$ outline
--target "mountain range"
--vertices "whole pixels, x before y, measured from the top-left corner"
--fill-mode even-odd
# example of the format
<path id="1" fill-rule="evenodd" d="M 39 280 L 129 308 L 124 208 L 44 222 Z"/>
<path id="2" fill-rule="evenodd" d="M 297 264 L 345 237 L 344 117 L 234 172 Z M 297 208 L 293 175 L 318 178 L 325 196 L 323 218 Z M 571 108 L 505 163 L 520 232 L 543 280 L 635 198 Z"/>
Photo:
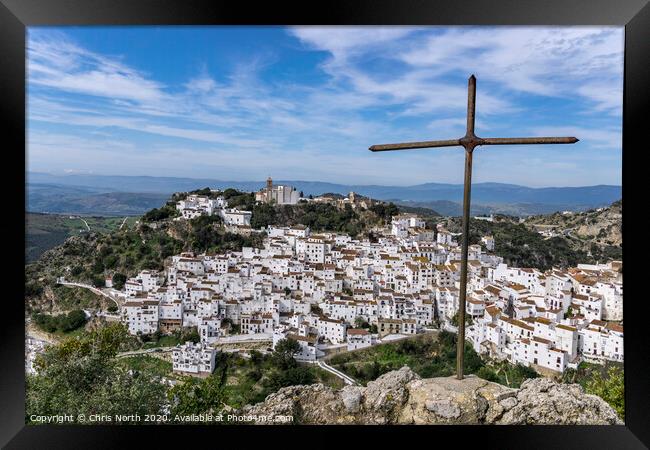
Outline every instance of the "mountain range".
<path id="1" fill-rule="evenodd" d="M 123 176 L 80 174 L 57 175 L 39 172 L 28 172 L 27 177 L 27 210 L 34 212 L 119 215 L 136 215 L 163 204 L 170 193 L 209 187 L 217 189 L 233 188 L 245 191 L 254 191 L 263 187 L 266 181 L 226 181 L 215 179 L 137 176 Z M 622 186 L 604 185 L 576 187 L 551 187 L 535 188 L 518 185 L 487 182 L 472 184 L 472 214 L 500 213 L 518 215 L 545 214 L 563 210 L 580 211 L 608 205 L 621 198 Z M 315 181 L 291 180 L 274 180 L 275 184 L 292 185 L 306 196 L 328 193 L 347 194 L 351 191 L 376 199 L 395 202 L 409 206 L 431 208 L 444 215 L 460 215 L 463 192 L 463 184 L 429 183 L 410 186 L 349 185 Z"/>

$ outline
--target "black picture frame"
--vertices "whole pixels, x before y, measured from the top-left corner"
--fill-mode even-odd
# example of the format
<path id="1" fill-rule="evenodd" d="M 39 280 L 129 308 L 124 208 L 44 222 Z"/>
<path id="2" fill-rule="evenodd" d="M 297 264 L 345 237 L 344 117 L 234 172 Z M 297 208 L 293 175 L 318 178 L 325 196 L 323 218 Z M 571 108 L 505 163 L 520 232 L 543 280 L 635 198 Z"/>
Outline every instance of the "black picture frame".
<path id="1" fill-rule="evenodd" d="M 10 164 L 4 172 L 6 213 L 0 225 L 5 243 L 13 244 L 6 258 L 5 282 L 10 288 L 3 300 L 3 322 L 0 330 L 0 444 L 7 448 L 111 448 L 136 445 L 160 446 L 180 438 L 186 445 L 196 445 L 197 439 L 204 439 L 210 445 L 246 445 L 249 438 L 265 438 L 270 433 L 274 443 L 285 446 L 342 445 L 371 445 L 399 432 L 398 445 L 459 445 L 446 440 L 490 448 L 647 448 L 650 444 L 649 346 L 641 275 L 642 265 L 634 264 L 635 256 L 644 257 L 640 244 L 643 236 L 641 217 L 646 204 L 626 208 L 623 231 L 626 248 L 624 255 L 627 283 L 627 300 L 624 311 L 625 335 L 625 386 L 626 418 L 624 426 L 550 426 L 516 427 L 439 426 L 435 427 L 264 427 L 236 426 L 232 427 L 176 426 L 141 427 L 24 425 L 25 380 L 24 369 L 24 306 L 18 299 L 23 297 L 24 267 L 12 259 L 24 251 L 24 225 L 19 214 L 21 197 L 15 195 L 25 180 L 25 136 L 25 27 L 41 25 L 182 25 L 256 24 L 279 25 L 293 24 L 446 25 L 616 25 L 625 27 L 625 50 L 623 120 L 623 188 L 629 200 L 642 186 L 641 157 L 647 146 L 647 132 L 641 121 L 649 118 L 650 46 L 650 6 L 646 0 L 609 1 L 605 0 L 465 0 L 445 1 L 405 0 L 342 0 L 314 3 L 173 0 L 0 0 L 0 104 L 6 162 Z M 355 437 L 341 436 L 342 431 Z M 635 167 L 641 175 L 634 175 Z"/>

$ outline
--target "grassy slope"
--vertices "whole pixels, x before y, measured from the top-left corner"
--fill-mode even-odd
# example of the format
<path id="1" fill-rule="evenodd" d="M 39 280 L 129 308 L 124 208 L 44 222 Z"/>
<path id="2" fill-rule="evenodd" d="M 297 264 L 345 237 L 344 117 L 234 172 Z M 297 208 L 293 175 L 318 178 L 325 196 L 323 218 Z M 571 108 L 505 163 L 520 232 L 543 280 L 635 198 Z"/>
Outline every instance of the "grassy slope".
<path id="1" fill-rule="evenodd" d="M 58 215 L 54 214 L 26 213 L 26 262 L 32 262 L 39 258 L 42 253 L 49 249 L 60 245 L 69 237 L 82 234 L 88 232 L 87 227 L 79 216 Z M 83 217 L 92 231 L 100 233 L 107 233 L 119 229 L 124 219 L 123 217 L 90 217 Z M 129 216 L 124 227 L 131 227 L 138 218 Z"/>

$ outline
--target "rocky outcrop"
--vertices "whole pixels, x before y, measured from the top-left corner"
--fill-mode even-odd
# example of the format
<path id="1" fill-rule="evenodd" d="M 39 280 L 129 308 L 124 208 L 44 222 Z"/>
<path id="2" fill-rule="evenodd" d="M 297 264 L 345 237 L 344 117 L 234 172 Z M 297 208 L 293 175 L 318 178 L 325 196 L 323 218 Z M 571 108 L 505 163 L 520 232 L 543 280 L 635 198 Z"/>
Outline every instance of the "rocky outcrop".
<path id="1" fill-rule="evenodd" d="M 549 379 L 541 378 L 527 380 L 516 390 L 469 375 L 462 381 L 453 377 L 422 379 L 406 366 L 397 371 L 390 372 L 369 383 L 367 387 L 349 386 L 337 391 L 320 384 L 284 388 L 266 398 L 264 402 L 244 407 L 239 413 L 254 415 L 293 416 L 295 422 L 305 424 L 568 424 L 622 424 L 613 409 L 599 397 L 586 394 L 579 385 L 559 384 Z"/>

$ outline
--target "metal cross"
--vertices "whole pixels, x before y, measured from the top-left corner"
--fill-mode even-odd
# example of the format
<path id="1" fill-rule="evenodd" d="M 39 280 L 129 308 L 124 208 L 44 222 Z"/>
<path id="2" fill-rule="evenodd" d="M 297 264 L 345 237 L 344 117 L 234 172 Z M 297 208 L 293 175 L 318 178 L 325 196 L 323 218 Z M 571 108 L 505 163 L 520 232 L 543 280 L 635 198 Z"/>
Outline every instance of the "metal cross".
<path id="1" fill-rule="evenodd" d="M 467 271 L 470 202 L 473 149 L 481 145 L 534 144 L 572 144 L 579 140 L 574 137 L 536 137 L 514 138 L 479 138 L 474 134 L 475 113 L 476 79 L 472 74 L 468 81 L 468 102 L 466 135 L 458 139 L 402 143 L 378 145 L 374 145 L 369 148 L 372 152 L 457 146 L 462 146 L 465 150 L 465 164 L 462 233 L 462 249 L 458 325 L 457 354 L 457 378 L 462 381 L 463 377 L 464 344 L 465 338 L 465 319 L 466 297 Z"/>

